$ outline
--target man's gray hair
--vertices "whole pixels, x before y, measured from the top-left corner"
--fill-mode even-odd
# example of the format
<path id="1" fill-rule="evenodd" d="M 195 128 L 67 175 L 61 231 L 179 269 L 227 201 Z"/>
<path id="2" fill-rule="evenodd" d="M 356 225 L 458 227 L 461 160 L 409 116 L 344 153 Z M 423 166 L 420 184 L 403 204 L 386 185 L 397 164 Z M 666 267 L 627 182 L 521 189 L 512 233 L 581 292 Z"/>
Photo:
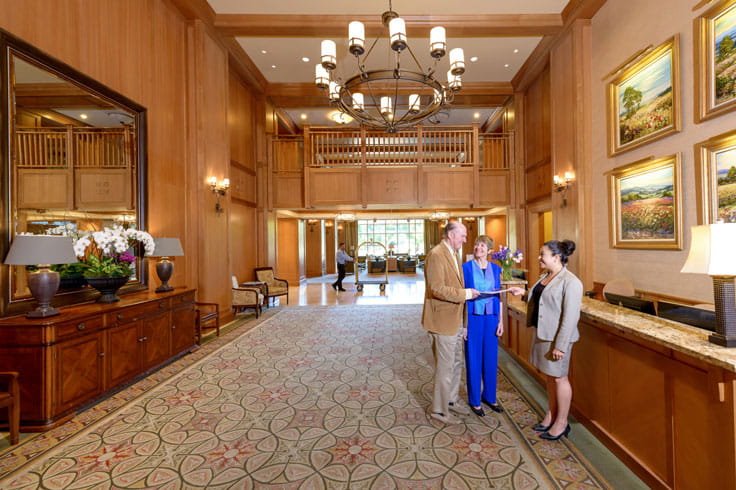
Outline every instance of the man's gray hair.
<path id="1" fill-rule="evenodd" d="M 448 237 L 450 232 L 460 227 L 461 223 L 457 221 L 448 221 L 448 222 L 445 227 L 443 233 L 443 237 L 446 238 Z"/>

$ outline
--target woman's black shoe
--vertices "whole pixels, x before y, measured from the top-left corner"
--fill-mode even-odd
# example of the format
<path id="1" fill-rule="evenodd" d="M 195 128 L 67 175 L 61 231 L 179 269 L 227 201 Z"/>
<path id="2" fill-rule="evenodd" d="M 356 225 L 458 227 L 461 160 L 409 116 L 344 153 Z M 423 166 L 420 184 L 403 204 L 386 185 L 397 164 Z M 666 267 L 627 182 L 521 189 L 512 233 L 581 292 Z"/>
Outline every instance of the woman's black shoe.
<path id="1" fill-rule="evenodd" d="M 484 400 L 482 400 L 484 404 L 486 404 L 489 408 L 495 412 L 499 413 L 503 413 L 505 411 L 504 410 L 500 405 L 496 403 L 497 404 L 490 403 Z"/>
<path id="2" fill-rule="evenodd" d="M 548 431 L 543 432 L 545 433 L 540 434 L 540 437 L 544 439 L 554 441 L 559 440 L 562 436 L 568 437 L 568 435 L 571 430 L 571 426 L 568 424 L 564 431 L 560 434 L 556 436 L 554 436 L 550 435 Z"/>
<path id="3" fill-rule="evenodd" d="M 535 424 L 532 429 L 537 432 L 545 432 L 549 430 L 550 427 L 551 429 L 552 424 L 548 425 L 543 425 L 540 423 Z"/>
<path id="4" fill-rule="evenodd" d="M 470 408 L 474 414 L 475 414 L 480 417 L 484 417 L 485 415 L 485 413 L 482 407 L 476 408 L 472 406 L 470 406 Z"/>

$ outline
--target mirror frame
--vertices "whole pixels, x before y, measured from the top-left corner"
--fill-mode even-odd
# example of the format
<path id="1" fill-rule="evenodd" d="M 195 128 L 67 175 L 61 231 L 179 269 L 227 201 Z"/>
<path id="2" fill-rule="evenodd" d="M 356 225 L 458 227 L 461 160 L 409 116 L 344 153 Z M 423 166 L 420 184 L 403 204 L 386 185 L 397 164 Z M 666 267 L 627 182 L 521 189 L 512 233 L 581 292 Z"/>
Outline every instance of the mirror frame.
<path id="1" fill-rule="evenodd" d="M 147 221 L 147 142 L 146 109 L 142 106 L 2 29 L 0 29 L 0 121 L 0 180 L 2 199 L 0 210 L 2 233 L 0 240 L 0 258 L 4 260 L 13 237 L 11 190 L 11 157 L 10 153 L 12 125 L 10 119 L 11 110 L 10 57 L 12 51 L 42 68 L 54 73 L 61 78 L 119 106 L 135 115 L 138 157 L 136 182 L 137 186 L 136 212 L 138 229 L 145 230 Z M 10 284 L 11 267 L 0 263 L 0 293 L 0 317 L 20 314 L 32 310 L 37 305 L 34 298 L 12 300 Z M 56 306 L 64 306 L 91 301 L 99 294 L 89 287 L 55 296 L 52 303 Z M 148 266 L 142 259 L 139 263 L 138 281 L 126 285 L 120 290 L 120 294 L 146 290 L 148 282 Z"/>

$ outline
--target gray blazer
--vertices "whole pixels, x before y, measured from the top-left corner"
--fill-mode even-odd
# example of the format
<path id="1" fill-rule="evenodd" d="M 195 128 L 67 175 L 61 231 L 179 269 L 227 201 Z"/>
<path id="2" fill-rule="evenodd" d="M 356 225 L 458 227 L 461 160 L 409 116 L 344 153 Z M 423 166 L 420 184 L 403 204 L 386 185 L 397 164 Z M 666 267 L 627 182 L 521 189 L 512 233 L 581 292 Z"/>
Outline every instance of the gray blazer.
<path id="1" fill-rule="evenodd" d="M 537 330 L 537 337 L 544 341 L 554 341 L 556 349 L 563 351 L 567 345 L 579 339 L 578 323 L 583 295 L 583 286 L 581 281 L 564 266 L 561 271 L 553 278 L 543 291 L 539 301 L 539 312 Z M 529 307 L 527 311 L 532 311 L 532 287 L 529 292 Z M 549 274 L 544 274 L 534 286 L 543 280 Z M 527 326 L 530 326 L 530 316 L 527 314 Z"/>

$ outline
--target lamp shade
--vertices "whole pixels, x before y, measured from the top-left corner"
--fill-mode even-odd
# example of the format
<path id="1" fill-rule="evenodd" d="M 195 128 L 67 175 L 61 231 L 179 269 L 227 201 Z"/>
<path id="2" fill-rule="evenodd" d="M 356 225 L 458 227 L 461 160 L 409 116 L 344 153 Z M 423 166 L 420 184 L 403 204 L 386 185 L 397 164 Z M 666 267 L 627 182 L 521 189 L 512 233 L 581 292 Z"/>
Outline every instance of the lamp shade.
<path id="1" fill-rule="evenodd" d="M 3 263 L 10 265 L 68 264 L 79 262 L 74 252 L 72 238 L 63 236 L 37 235 L 18 235 L 13 240 L 9 251 Z"/>
<path id="2" fill-rule="evenodd" d="M 183 250 L 179 238 L 154 238 L 155 247 L 154 252 L 152 255 L 156 257 L 162 257 L 183 256 Z"/>
<path id="3" fill-rule="evenodd" d="M 736 223 L 718 223 L 709 225 L 695 226 L 691 228 L 691 243 L 688 257 L 680 272 L 693 273 L 707 274 L 713 276 L 736 276 L 736 255 L 732 249 L 736 243 Z"/>

